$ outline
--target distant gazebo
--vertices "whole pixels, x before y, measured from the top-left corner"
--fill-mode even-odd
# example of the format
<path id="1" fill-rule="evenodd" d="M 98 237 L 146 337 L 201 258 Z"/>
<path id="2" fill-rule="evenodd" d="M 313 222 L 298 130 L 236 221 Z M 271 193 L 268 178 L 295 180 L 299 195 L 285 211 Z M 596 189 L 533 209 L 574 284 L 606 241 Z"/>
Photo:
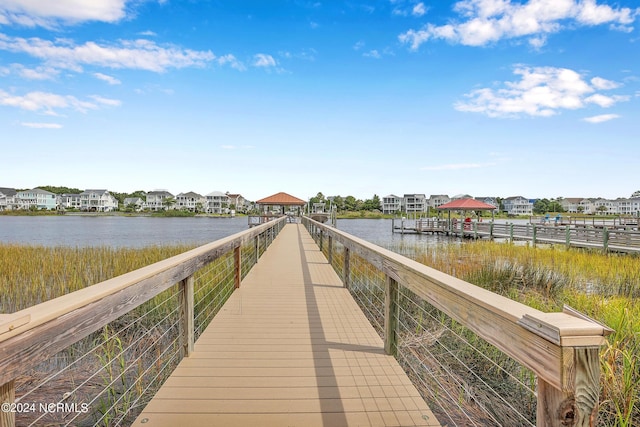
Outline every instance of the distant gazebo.
<path id="1" fill-rule="evenodd" d="M 302 212 L 302 207 L 308 202 L 283 192 L 278 193 L 256 201 L 256 205 L 257 205 L 262 214 L 283 215 L 287 214 L 287 212 L 291 213 L 295 213 L 296 216 L 300 216 Z"/>
<path id="2" fill-rule="evenodd" d="M 496 206 L 479 201 L 472 198 L 463 198 L 454 200 L 448 203 L 443 204 L 437 207 L 438 210 L 443 211 L 449 211 L 449 224 L 451 224 L 451 211 L 461 211 L 465 217 L 468 211 L 476 212 L 479 211 L 491 211 L 493 218 L 494 211 L 498 209 Z"/>

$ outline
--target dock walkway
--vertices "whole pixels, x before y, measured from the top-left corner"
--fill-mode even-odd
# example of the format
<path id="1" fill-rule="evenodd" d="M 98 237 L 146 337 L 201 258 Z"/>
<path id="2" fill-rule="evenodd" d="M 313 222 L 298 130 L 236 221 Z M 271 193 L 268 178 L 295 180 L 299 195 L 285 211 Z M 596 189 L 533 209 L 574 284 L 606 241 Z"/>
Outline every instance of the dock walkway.
<path id="1" fill-rule="evenodd" d="M 439 426 L 437 420 L 394 358 L 385 354 L 383 343 L 306 230 L 301 224 L 288 224 L 200 337 L 191 356 L 185 358 L 136 420 L 133 426 L 305 426 Z"/>

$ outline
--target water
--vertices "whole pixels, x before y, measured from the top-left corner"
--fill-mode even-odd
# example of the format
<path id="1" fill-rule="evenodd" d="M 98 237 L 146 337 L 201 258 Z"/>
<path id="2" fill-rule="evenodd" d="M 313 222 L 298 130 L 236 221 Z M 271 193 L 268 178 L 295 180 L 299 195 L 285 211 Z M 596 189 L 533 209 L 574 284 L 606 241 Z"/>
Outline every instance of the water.
<path id="1" fill-rule="evenodd" d="M 0 243 L 10 243 L 31 245 L 85 247 L 99 246 L 122 247 L 141 247 L 153 245 L 195 244 L 204 244 L 248 229 L 247 217 L 223 218 L 197 217 L 175 218 L 108 216 L 79 216 L 65 215 L 61 216 L 0 216 Z"/>

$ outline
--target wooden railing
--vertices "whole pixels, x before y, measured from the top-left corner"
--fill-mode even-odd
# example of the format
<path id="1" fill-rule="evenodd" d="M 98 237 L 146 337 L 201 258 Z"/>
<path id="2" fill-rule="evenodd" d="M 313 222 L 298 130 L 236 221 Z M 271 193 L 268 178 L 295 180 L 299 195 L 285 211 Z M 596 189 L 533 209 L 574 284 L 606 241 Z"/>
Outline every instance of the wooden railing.
<path id="1" fill-rule="evenodd" d="M 545 313 L 483 289 L 331 227 L 304 217 L 303 222 L 353 294 L 355 258 L 364 260 L 373 271 L 365 274 L 365 281 L 375 281 L 378 273 L 383 275 L 382 284 L 372 296 L 363 298 L 363 304 L 375 306 L 378 297 L 383 308 L 372 309 L 371 323 L 383 323 L 379 331 L 383 337 L 386 351 L 397 356 L 398 348 L 412 346 L 405 341 L 416 335 L 417 330 L 424 330 L 422 322 L 415 320 L 402 330 L 398 328 L 399 317 L 415 311 L 421 317 L 428 312 L 420 308 L 426 303 L 443 313 L 534 373 L 537 380 L 532 391 L 537 398 L 536 426 L 595 426 L 598 411 L 600 366 L 599 349 L 604 343 L 608 328 L 566 307 L 564 312 Z M 428 332 L 419 337 L 430 342 L 425 348 L 445 338 L 437 333 Z M 402 305 L 411 300 L 416 296 L 421 300 L 415 310 Z M 420 378 L 425 373 L 409 369 L 415 377 Z M 458 397 L 472 392 L 460 389 Z M 399 299 L 400 294 L 409 295 Z M 527 425 L 518 421 L 516 425 Z"/>
<path id="2" fill-rule="evenodd" d="M 453 229 L 454 233 L 474 237 L 503 238 L 512 240 L 528 240 L 534 244 L 541 243 L 561 244 L 570 247 L 577 247 L 601 249 L 605 251 L 628 252 L 640 252 L 640 231 L 603 228 L 543 225 L 533 224 L 501 224 L 489 222 L 474 222 L 472 223 L 458 223 Z"/>
<path id="3" fill-rule="evenodd" d="M 83 339 L 110 325 L 124 323 L 123 316 L 134 312 L 136 308 L 167 291 L 172 291 L 174 296 L 165 300 L 177 303 L 178 307 L 167 310 L 178 318 L 169 328 L 177 331 L 176 345 L 180 357 L 188 356 L 193 349 L 194 337 L 204 327 L 202 317 L 208 322 L 240 281 L 287 222 L 283 217 L 106 281 L 11 314 L 0 315 L 0 402 L 3 410 L 0 414 L 0 427 L 15 426 L 17 416 L 26 415 L 28 419 L 19 424 L 39 424 L 47 420 L 33 422 L 33 415 L 59 411 L 82 412 L 93 409 L 74 404 L 73 388 L 81 380 L 76 377 L 66 380 L 64 393 L 49 393 L 44 401 L 40 400 L 38 404 L 21 401 L 15 392 L 16 379 L 38 365 L 56 360 L 56 355 Z M 109 374 L 113 374 L 114 364 L 125 361 L 133 366 L 119 366 L 122 382 L 129 381 L 136 366 L 141 364 L 141 356 L 128 358 L 120 336 L 99 347 L 108 347 L 117 354 L 113 357 L 103 352 L 96 357 L 100 369 L 106 368 Z M 204 285 L 215 289 L 220 281 L 227 281 L 229 289 L 224 295 L 213 297 L 210 289 L 198 293 L 199 283 L 194 296 L 194 276 L 223 257 L 225 261 L 219 272 L 209 272 Z M 144 325 L 144 332 L 138 332 L 135 344 L 143 353 L 151 339 L 150 335 L 164 335 L 167 331 L 156 331 L 158 324 Z M 205 299 L 211 316 L 205 315 L 199 304 Z M 117 401 L 118 411 L 134 406 Z M 84 383 L 97 376 L 96 372 L 85 374 Z M 97 424 L 110 424 L 103 413 Z M 150 364 L 159 364 L 163 358 L 156 355 Z M 132 393 L 133 386 L 125 385 L 125 392 Z M 117 414 L 121 422 L 127 414 Z M 113 381 L 105 387 L 115 388 Z M 161 348 L 156 352 L 164 354 L 165 349 Z M 110 396 L 111 401 L 122 397 Z M 69 421 L 73 426 L 79 421 Z M 57 374 L 46 374 L 51 377 Z"/>

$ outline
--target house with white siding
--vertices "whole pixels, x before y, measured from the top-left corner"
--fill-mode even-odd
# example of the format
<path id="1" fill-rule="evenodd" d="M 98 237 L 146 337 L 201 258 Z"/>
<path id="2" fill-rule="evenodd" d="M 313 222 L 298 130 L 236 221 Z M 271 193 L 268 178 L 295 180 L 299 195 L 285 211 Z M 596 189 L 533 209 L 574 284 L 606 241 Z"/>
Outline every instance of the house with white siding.
<path id="1" fill-rule="evenodd" d="M 391 194 L 390 195 L 384 196 L 381 201 L 382 214 L 394 214 L 402 211 L 403 205 L 402 203 L 404 198 Z"/>
<path id="2" fill-rule="evenodd" d="M 434 209 L 440 206 L 441 205 L 451 202 L 452 199 L 447 195 L 430 195 L 429 199 L 428 204 L 430 208 Z"/>
<path id="3" fill-rule="evenodd" d="M 614 215 L 618 213 L 618 202 L 616 201 L 602 198 L 598 198 L 593 201 L 594 213 L 601 215 Z"/>
<path id="4" fill-rule="evenodd" d="M 57 206 L 57 195 L 51 192 L 37 188 L 18 192 L 15 197 L 17 204 L 20 209 L 56 210 Z"/>
<path id="5" fill-rule="evenodd" d="M 165 190 L 155 190 L 147 193 L 146 198 L 145 208 L 150 209 L 148 210 L 158 211 L 174 207 L 170 206 L 175 200 L 174 195 L 169 192 Z"/>
<path id="6" fill-rule="evenodd" d="M 214 191 L 206 195 L 206 206 L 205 208 L 207 213 L 216 214 L 225 214 L 229 212 L 230 200 L 227 194 L 218 191 Z"/>
<path id="7" fill-rule="evenodd" d="M 128 198 L 125 198 L 123 202 L 123 207 L 126 209 L 131 209 L 138 212 L 143 210 L 145 205 L 145 201 L 142 198 L 138 197 L 132 197 Z"/>
<path id="8" fill-rule="evenodd" d="M 636 216 L 640 216 L 640 197 L 633 197 L 631 198 L 618 200 L 618 212 L 622 215 Z"/>
<path id="9" fill-rule="evenodd" d="M 57 197 L 59 201 L 59 206 L 64 209 L 81 209 L 81 197 L 79 193 L 77 194 L 69 193 L 65 193 Z"/>
<path id="10" fill-rule="evenodd" d="M 481 196 L 483 197 L 475 197 L 474 199 L 482 202 L 497 207 L 495 208 L 499 208 L 499 204 L 497 200 L 497 197 L 485 196 Z"/>
<path id="11" fill-rule="evenodd" d="M 228 197 L 230 201 L 230 207 L 231 205 L 235 206 L 235 210 L 240 211 L 246 211 L 248 207 L 248 205 L 247 201 L 242 195 L 238 194 L 232 194 L 227 192 L 226 194 Z"/>
<path id="12" fill-rule="evenodd" d="M 191 212 L 200 212 L 204 211 L 207 204 L 207 199 L 203 196 L 197 193 L 193 192 L 188 192 L 186 193 L 181 193 L 176 196 L 176 201 L 175 208 L 181 210 L 187 210 Z"/>
<path id="13" fill-rule="evenodd" d="M 509 197 L 503 200 L 503 211 L 510 215 L 532 215 L 533 211 L 533 202 L 521 196 L 512 196 L 514 197 Z"/>
<path id="14" fill-rule="evenodd" d="M 15 189 L 11 188 L 0 187 L 0 211 L 17 209 L 17 205 L 16 198 L 17 192 Z"/>
<path id="15" fill-rule="evenodd" d="M 404 212 L 409 213 L 422 213 L 427 212 L 428 206 L 427 200 L 425 194 L 404 194 L 403 198 Z"/>
<path id="16" fill-rule="evenodd" d="M 81 193 L 80 194 L 80 208 L 82 211 L 95 212 L 110 212 L 118 209 L 118 201 L 108 190 L 100 189 L 88 189 Z"/>

